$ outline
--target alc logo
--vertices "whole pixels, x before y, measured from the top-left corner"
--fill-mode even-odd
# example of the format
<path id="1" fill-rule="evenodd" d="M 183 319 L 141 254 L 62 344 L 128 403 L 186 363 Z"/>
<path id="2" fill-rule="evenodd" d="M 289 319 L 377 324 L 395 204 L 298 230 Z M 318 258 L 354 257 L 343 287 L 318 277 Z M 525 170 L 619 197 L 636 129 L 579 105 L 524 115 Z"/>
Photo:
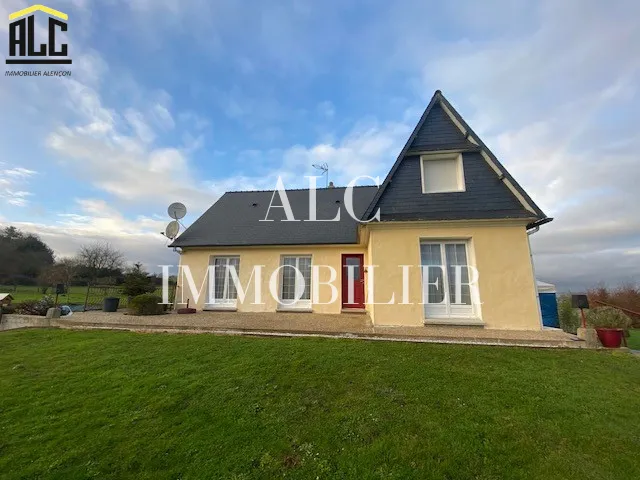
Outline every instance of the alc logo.
<path id="1" fill-rule="evenodd" d="M 44 57 L 68 57 L 68 45 L 64 43 L 57 47 L 56 42 L 56 32 L 67 32 L 67 25 L 68 15 L 61 12 L 42 5 L 34 5 L 9 15 L 9 57 L 23 57 L 21 58 L 8 58 L 5 64 L 71 64 L 72 60 L 68 58 L 40 58 Z M 48 24 L 48 42 L 37 45 L 35 38 L 35 20 L 33 12 L 42 11 L 49 15 Z"/>

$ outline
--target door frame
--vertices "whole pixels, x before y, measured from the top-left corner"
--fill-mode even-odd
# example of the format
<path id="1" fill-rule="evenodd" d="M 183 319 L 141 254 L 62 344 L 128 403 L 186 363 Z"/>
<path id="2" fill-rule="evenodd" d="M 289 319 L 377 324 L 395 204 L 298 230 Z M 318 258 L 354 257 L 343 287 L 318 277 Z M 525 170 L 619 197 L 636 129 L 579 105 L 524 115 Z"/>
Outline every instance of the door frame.
<path id="1" fill-rule="evenodd" d="M 364 253 L 343 253 L 341 256 L 341 309 L 365 309 L 365 298 Z M 354 279 L 354 302 L 358 301 L 358 290 L 361 290 L 361 303 L 351 303 L 353 304 L 346 303 L 348 300 L 348 290 L 345 290 L 345 281 L 349 279 L 345 278 L 345 273 L 346 259 L 349 257 L 355 257 L 359 259 L 359 265 L 360 279 Z"/>

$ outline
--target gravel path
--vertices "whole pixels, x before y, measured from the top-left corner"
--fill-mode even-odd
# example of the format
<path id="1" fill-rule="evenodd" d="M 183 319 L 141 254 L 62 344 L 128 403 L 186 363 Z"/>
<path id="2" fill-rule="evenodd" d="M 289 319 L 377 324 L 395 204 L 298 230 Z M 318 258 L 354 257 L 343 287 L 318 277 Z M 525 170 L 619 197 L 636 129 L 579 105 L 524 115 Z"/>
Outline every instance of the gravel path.
<path id="1" fill-rule="evenodd" d="M 73 316 L 61 319 L 61 326 L 78 327 L 126 328 L 136 330 L 222 331 L 259 332 L 274 332 L 297 334 L 303 333 L 387 337 L 412 337 L 418 339 L 438 339 L 445 341 L 463 340 L 467 343 L 492 341 L 499 343 L 547 342 L 557 347 L 560 342 L 566 346 L 581 346 L 576 337 L 559 330 L 526 331 L 512 330 L 495 330 L 476 327 L 428 326 L 418 327 L 389 327 L 373 326 L 367 314 L 347 314 L 335 315 L 308 313 L 275 312 L 261 313 L 235 312 L 200 312 L 188 315 L 180 315 L 173 313 L 157 316 L 139 316 L 127 315 L 123 310 L 115 313 L 95 312 L 74 313 Z"/>

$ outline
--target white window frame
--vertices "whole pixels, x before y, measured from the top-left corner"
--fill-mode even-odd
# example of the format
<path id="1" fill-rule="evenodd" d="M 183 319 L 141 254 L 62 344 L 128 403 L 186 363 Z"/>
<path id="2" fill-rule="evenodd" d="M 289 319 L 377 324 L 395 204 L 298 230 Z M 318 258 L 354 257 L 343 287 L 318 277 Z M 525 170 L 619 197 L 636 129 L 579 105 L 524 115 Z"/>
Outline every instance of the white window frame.
<path id="1" fill-rule="evenodd" d="M 428 291 L 421 274 L 423 313 L 425 324 L 433 323 L 440 324 L 444 323 L 457 324 L 483 324 L 479 307 L 480 299 L 476 297 L 475 300 L 473 291 L 470 291 L 471 299 L 471 305 L 463 305 L 451 303 L 449 296 L 449 278 L 447 266 L 446 252 L 445 245 L 449 244 L 464 245 L 467 265 L 475 267 L 474 256 L 470 239 L 421 239 L 419 243 L 419 249 L 420 263 L 422 266 L 422 258 L 421 245 L 438 245 L 440 248 L 440 254 L 443 279 L 444 299 L 444 303 L 440 304 L 431 304 L 427 303 L 427 299 Z"/>
<path id="2" fill-rule="evenodd" d="M 421 180 L 421 188 L 423 194 L 436 193 L 442 193 L 461 192 L 466 191 L 466 187 L 464 173 L 463 158 L 461 153 L 434 153 L 430 154 L 424 154 L 420 156 Z M 451 190 L 431 190 L 427 191 L 425 188 L 425 162 L 433 161 L 434 160 L 455 160 L 456 162 L 457 189 Z"/>
<path id="3" fill-rule="evenodd" d="M 208 281 L 214 282 L 212 286 L 213 292 L 213 299 L 209 299 L 209 284 L 207 286 L 205 302 L 203 310 L 237 310 L 237 291 L 235 299 L 228 298 L 229 294 L 229 286 L 233 281 L 229 269 L 229 264 L 231 259 L 238 259 L 238 263 L 237 274 L 240 274 L 240 255 L 211 255 L 209 259 L 209 266 L 214 266 L 216 259 L 225 259 L 226 263 L 224 264 L 225 272 L 223 292 L 223 299 L 215 299 L 215 271 L 212 278 L 208 275 Z M 213 303 L 205 303 L 209 300 L 213 300 Z"/>
<path id="4" fill-rule="evenodd" d="M 313 259 L 311 254 L 283 254 L 280 258 L 280 266 L 278 292 L 278 310 L 307 311 L 312 311 L 312 300 L 311 300 L 313 292 L 312 287 L 312 276 Z M 284 273 L 285 269 L 284 262 L 285 258 L 296 258 L 295 267 L 296 269 L 300 270 L 299 263 L 301 258 L 308 258 L 310 263 L 311 272 L 309 282 L 310 299 L 290 300 L 286 300 L 282 298 L 282 294 L 284 285 Z M 296 285 L 295 286 L 296 293 L 300 287 L 300 286 Z"/>

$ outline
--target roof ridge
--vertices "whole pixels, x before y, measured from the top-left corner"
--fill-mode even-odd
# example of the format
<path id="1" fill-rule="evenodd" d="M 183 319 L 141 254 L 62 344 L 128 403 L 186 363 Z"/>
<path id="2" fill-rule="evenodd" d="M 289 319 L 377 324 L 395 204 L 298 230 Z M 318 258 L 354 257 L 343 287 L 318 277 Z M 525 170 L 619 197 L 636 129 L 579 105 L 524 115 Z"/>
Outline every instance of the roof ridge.
<path id="1" fill-rule="evenodd" d="M 257 193 L 272 192 L 277 189 L 267 189 L 263 190 L 234 190 L 226 191 L 225 194 L 230 193 Z M 346 186 L 335 186 L 333 187 L 317 187 L 316 190 L 336 190 L 349 188 Z M 285 192 L 294 191 L 309 191 L 311 188 L 285 188 Z M 378 188 L 378 185 L 356 185 L 352 188 Z"/>

